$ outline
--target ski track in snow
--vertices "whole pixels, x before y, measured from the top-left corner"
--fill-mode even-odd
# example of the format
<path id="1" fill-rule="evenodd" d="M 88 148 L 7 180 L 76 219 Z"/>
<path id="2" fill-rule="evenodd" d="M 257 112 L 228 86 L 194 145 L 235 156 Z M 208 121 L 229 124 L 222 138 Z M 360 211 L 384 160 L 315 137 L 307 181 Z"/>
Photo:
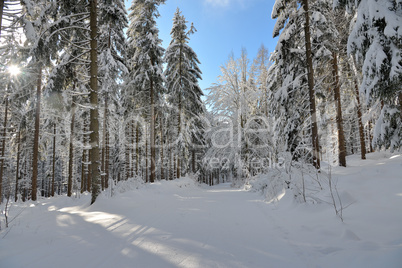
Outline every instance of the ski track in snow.
<path id="1" fill-rule="evenodd" d="M 195 186 L 189 178 L 170 182 L 160 182 L 110 197 L 102 195 L 93 206 L 89 206 L 90 195 L 84 195 L 79 198 L 58 197 L 51 199 L 43 199 L 36 202 L 18 203 L 11 208 L 10 216 L 23 212 L 12 221 L 10 229 L 0 231 L 0 267 L 191 267 L 301 267 L 402 267 L 402 229 L 397 222 L 402 219 L 402 182 L 396 178 L 402 169 L 401 155 L 388 161 L 366 162 L 359 168 L 352 160 L 349 169 L 335 169 L 334 176 L 346 176 L 339 183 L 338 188 L 347 183 L 347 191 L 352 191 L 358 202 L 344 211 L 346 220 L 344 224 L 335 216 L 331 206 L 295 204 L 291 195 L 287 195 L 277 204 L 266 204 L 259 194 L 231 188 L 229 184 L 221 184 L 213 187 Z M 386 183 L 378 183 L 377 174 L 389 174 Z M 379 213 L 373 215 L 373 209 Z"/>

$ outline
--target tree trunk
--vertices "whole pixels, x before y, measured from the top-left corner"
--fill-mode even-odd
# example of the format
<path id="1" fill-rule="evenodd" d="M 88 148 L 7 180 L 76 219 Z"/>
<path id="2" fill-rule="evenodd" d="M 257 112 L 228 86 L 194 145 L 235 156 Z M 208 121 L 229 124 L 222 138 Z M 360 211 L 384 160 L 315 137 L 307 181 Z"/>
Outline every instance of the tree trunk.
<path id="1" fill-rule="evenodd" d="M 374 151 L 372 144 L 373 138 L 372 133 L 371 135 L 372 131 L 372 124 L 371 120 L 369 120 L 368 125 L 368 130 L 369 144 L 370 152 L 373 153 Z"/>
<path id="2" fill-rule="evenodd" d="M 195 156 L 196 158 L 196 152 L 194 147 L 192 150 L 192 171 L 195 175 L 196 171 L 196 161 Z"/>
<path id="3" fill-rule="evenodd" d="M 1 162 L 0 173 L 0 204 L 1 204 L 3 199 L 2 194 L 3 172 L 4 164 L 4 160 L 5 142 L 7 117 L 8 103 L 8 98 L 6 95 L 5 115 L 5 119 L 3 127 L 4 127 L 3 133 L 2 148 Z M 0 37 L 1 39 L 2 20 L 4 5 L 5 0 L 0 0 Z"/>
<path id="4" fill-rule="evenodd" d="M 308 0 L 302 0 L 302 5 L 304 10 L 305 18 L 305 23 L 304 27 L 305 37 L 306 55 L 307 61 L 307 70 L 309 93 L 310 108 L 311 122 L 312 139 L 313 155 L 313 163 L 316 169 L 320 169 L 319 146 L 318 131 L 316 109 L 315 97 L 314 80 L 314 75 L 312 59 L 311 50 L 310 32 L 309 11 Z"/>
<path id="5" fill-rule="evenodd" d="M 0 169 L 0 205 L 2 202 L 3 198 L 2 194 L 3 174 L 4 167 L 5 153 L 5 144 L 7 131 L 6 133 L 7 126 L 8 108 L 8 96 L 6 96 L 5 99 L 5 114 L 3 127 L 2 140 L 1 160 Z"/>
<path id="6" fill-rule="evenodd" d="M 161 180 L 165 180 L 165 174 L 164 163 L 163 146 L 164 142 L 163 133 L 163 123 L 162 114 L 161 112 L 160 119 L 160 152 L 161 166 L 160 170 L 161 174 Z"/>
<path id="7" fill-rule="evenodd" d="M 54 197 L 55 185 L 55 172 L 56 154 L 56 123 L 54 123 L 54 127 L 53 146 L 53 151 L 52 168 L 52 174 L 51 191 L 51 196 Z"/>
<path id="8" fill-rule="evenodd" d="M 0 39 L 1 37 L 1 31 L 3 26 L 2 25 L 3 12 L 4 8 L 4 4 L 5 0 L 0 0 Z"/>
<path id="9" fill-rule="evenodd" d="M 127 181 L 130 176 L 130 153 L 129 142 L 130 144 L 129 135 L 129 126 L 126 132 L 125 152 L 125 180 Z"/>
<path id="10" fill-rule="evenodd" d="M 177 167 L 176 174 L 176 178 L 180 178 L 181 176 L 181 148 L 182 144 L 181 127 L 181 109 L 182 111 L 181 102 L 181 98 L 179 95 L 178 113 L 178 134 L 179 142 L 177 148 L 177 159 L 176 169 Z"/>
<path id="11" fill-rule="evenodd" d="M 90 0 L 90 34 L 91 38 L 90 45 L 91 49 L 90 54 L 90 89 L 91 87 L 90 98 L 91 107 L 90 114 L 90 133 L 91 150 L 90 154 L 91 170 L 92 189 L 92 193 L 91 204 L 93 204 L 100 192 L 99 184 L 100 180 L 99 159 L 100 161 L 99 148 L 99 129 L 98 106 L 98 75 L 97 50 L 98 46 L 97 41 L 97 0 Z"/>
<path id="12" fill-rule="evenodd" d="M 84 148 L 82 152 L 81 171 L 81 193 L 83 193 L 86 189 L 85 167 L 86 155 L 86 151 Z"/>
<path id="13" fill-rule="evenodd" d="M 91 184 L 92 186 L 91 171 L 90 165 L 89 163 L 91 158 L 91 150 L 87 150 L 86 153 L 86 161 L 88 164 L 86 164 L 86 180 L 87 184 L 86 189 L 89 193 L 90 192 L 92 191 Z"/>
<path id="14" fill-rule="evenodd" d="M 181 96 L 182 92 L 181 91 L 183 86 L 182 83 L 182 45 L 180 46 L 179 55 L 180 55 L 179 62 L 179 77 L 180 81 L 179 86 L 180 86 L 179 90 L 178 99 L 178 134 L 179 142 L 177 148 L 177 163 L 176 167 L 177 169 L 176 173 L 177 173 L 176 177 L 179 178 L 181 177 L 181 157 L 182 137 L 182 132 L 181 125 L 182 121 L 181 117 L 182 111 L 182 101 Z"/>
<path id="15" fill-rule="evenodd" d="M 69 160 L 68 173 L 68 187 L 67 196 L 71 197 L 72 193 L 72 187 L 73 167 L 74 147 L 73 143 L 74 137 L 75 112 L 75 105 L 74 103 L 72 104 L 71 113 L 70 133 L 69 156 Z"/>
<path id="16" fill-rule="evenodd" d="M 400 111 L 400 117 L 402 121 L 402 92 L 400 93 L 399 94 L 399 98 L 398 96 L 399 101 Z"/>
<path id="17" fill-rule="evenodd" d="M 134 131 L 135 127 L 134 122 L 132 122 L 131 125 L 131 145 L 130 152 L 131 150 L 130 159 L 130 177 L 134 178 L 134 172 L 135 164 L 134 166 L 135 149 L 135 130 Z"/>
<path id="18" fill-rule="evenodd" d="M 106 175 L 105 176 L 105 188 L 108 188 L 109 186 L 109 162 L 110 152 L 109 143 L 110 138 L 109 131 L 107 131 L 106 134 L 106 148 L 105 171 Z"/>
<path id="19" fill-rule="evenodd" d="M 20 172 L 20 153 L 21 135 L 21 130 L 19 129 L 17 137 L 17 152 L 16 169 L 16 177 L 15 194 L 15 202 L 19 201 L 18 200 L 18 190 L 19 186 Z"/>
<path id="20" fill-rule="evenodd" d="M 151 108 L 150 119 L 150 140 L 151 160 L 150 183 L 154 183 L 155 179 L 156 171 L 155 158 L 156 154 L 155 147 L 155 112 L 154 93 L 154 89 L 153 80 L 151 77 L 150 84 L 150 97 L 151 105 L 150 110 Z"/>
<path id="21" fill-rule="evenodd" d="M 359 131 L 360 139 L 361 155 L 361 159 L 364 160 L 366 159 L 366 146 L 365 142 L 364 129 L 362 121 L 362 113 L 360 100 L 359 89 L 356 80 L 354 81 L 355 85 L 355 91 L 357 103 L 357 111 L 358 119 Z"/>
<path id="22" fill-rule="evenodd" d="M 173 163 L 174 161 L 173 150 L 172 146 L 170 146 L 169 153 L 169 180 L 173 180 L 174 178 L 174 163 Z"/>
<path id="23" fill-rule="evenodd" d="M 149 178 L 148 169 L 149 171 L 148 166 L 148 140 L 146 140 L 145 149 L 145 182 L 148 183 Z M 148 135 L 148 133 L 145 134 Z"/>
<path id="24" fill-rule="evenodd" d="M 338 142 L 339 156 L 338 154 L 339 161 L 339 165 L 345 167 L 346 167 L 346 154 L 345 139 L 343 127 L 343 120 L 341 102 L 340 87 L 339 82 L 338 67 L 337 54 L 333 52 L 333 60 L 332 64 L 333 68 L 334 90 L 334 96 L 336 108 L 336 119 L 338 134 Z"/>
<path id="25" fill-rule="evenodd" d="M 33 155 L 33 161 L 32 166 L 33 164 L 32 185 L 32 190 L 31 197 L 33 201 L 37 201 L 37 186 L 38 170 L 38 166 L 39 144 L 39 138 L 40 116 L 41 95 L 42 77 L 42 68 L 40 64 L 38 71 L 37 90 L 37 101 L 36 105 L 35 124 L 34 140 Z"/>
<path id="26" fill-rule="evenodd" d="M 136 159 L 135 170 L 137 177 L 139 174 L 139 163 L 140 157 L 139 140 L 139 125 L 137 122 L 136 127 Z"/>
<path id="27" fill-rule="evenodd" d="M 106 187 L 106 183 L 107 177 L 105 176 L 106 174 L 106 169 L 105 162 L 107 146 L 106 144 L 107 122 L 107 112 L 108 100 L 106 95 L 105 100 L 104 113 L 103 130 L 102 145 L 101 164 L 102 175 L 100 176 L 102 177 L 101 184 L 102 189 L 103 191 Z"/>

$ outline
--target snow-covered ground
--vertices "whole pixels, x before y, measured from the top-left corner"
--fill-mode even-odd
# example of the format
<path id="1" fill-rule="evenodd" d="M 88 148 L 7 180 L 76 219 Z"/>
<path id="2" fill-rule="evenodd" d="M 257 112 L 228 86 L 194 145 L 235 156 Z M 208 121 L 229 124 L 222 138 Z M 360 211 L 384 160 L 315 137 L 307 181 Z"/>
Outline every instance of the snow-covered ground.
<path id="1" fill-rule="evenodd" d="M 335 215 L 334 208 L 328 204 L 310 204 L 295 202 L 291 191 L 287 191 L 280 201 L 268 203 L 260 193 L 231 188 L 229 183 L 212 187 L 200 186 L 188 179 L 144 185 L 122 193 L 116 190 L 112 198 L 109 192 L 98 198 L 94 205 L 89 206 L 90 196 L 84 195 L 75 198 L 59 197 L 32 202 L 12 204 L 10 211 L 10 228 L 4 229 L 4 215 L 1 215 L 0 250 L 0 267 L 206 267 L 396 267 L 402 267 L 402 155 L 381 152 L 368 155 L 369 160 L 361 161 L 356 155 L 348 158 L 349 168 L 333 168 L 332 175 L 346 207 L 343 212 L 344 223 Z"/>

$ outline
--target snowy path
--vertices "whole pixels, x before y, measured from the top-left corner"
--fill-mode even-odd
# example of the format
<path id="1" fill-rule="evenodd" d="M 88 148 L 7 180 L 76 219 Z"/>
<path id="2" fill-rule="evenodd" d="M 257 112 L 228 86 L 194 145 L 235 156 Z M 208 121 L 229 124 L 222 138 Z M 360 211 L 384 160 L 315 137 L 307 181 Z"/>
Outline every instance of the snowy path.
<path id="1" fill-rule="evenodd" d="M 93 206 L 89 206 L 90 195 L 77 198 L 60 197 L 32 202 L 14 204 L 10 212 L 11 216 L 22 213 L 11 222 L 11 228 L 0 232 L 0 268 L 29 267 L 108 267 L 137 267 L 141 268 L 178 267 L 226 267 L 230 268 L 245 267 L 301 268 L 306 267 L 402 267 L 402 181 L 400 176 L 402 169 L 402 155 L 385 160 L 368 160 L 362 164 L 358 161 L 352 161 L 349 169 L 337 169 L 334 176 L 339 178 L 339 188 L 344 190 L 340 193 L 355 202 L 344 211 L 346 222 L 342 223 L 328 204 L 310 205 L 294 203 L 292 195 L 288 193 L 277 205 L 264 203 L 261 195 L 241 190 L 232 189 L 228 183 L 210 187 L 197 187 L 189 178 L 169 182 L 160 182 L 110 197 L 101 196 Z"/>
<path id="2" fill-rule="evenodd" d="M 6 236 L 0 244 L 0 267 L 54 267 L 57 263 L 57 267 L 114 267 L 117 263 L 119 267 L 266 267 L 266 262 L 271 267 L 311 267 L 303 258 L 299 250 L 290 243 L 285 233 L 272 219 L 270 215 L 271 208 L 262 202 L 260 196 L 243 191 L 231 189 L 227 183 L 211 188 L 196 188 L 182 189 L 175 187 L 169 191 L 158 183 L 136 192 L 126 193 L 116 199 L 101 198 L 94 206 L 80 205 L 75 207 L 57 208 L 54 203 L 39 202 L 34 209 L 25 209 L 23 213 L 29 213 L 23 218 L 29 218 L 31 222 L 17 222 L 19 234 L 12 237 Z M 14 255 L 7 251 L 6 257 L 2 253 L 8 245 L 18 247 Z M 72 201 L 61 197 L 58 205 L 64 206 L 63 202 Z M 23 259 L 17 256 L 24 252 Z M 5 240 L 10 239 L 9 245 Z M 102 207 L 102 212 L 97 210 Z"/>

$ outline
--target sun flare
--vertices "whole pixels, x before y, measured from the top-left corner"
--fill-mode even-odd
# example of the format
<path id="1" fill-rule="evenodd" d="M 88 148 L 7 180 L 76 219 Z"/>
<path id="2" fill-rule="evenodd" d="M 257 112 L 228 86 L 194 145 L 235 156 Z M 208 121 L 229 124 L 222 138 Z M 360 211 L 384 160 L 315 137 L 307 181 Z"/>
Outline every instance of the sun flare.
<path id="1" fill-rule="evenodd" d="M 8 67 L 8 72 L 12 75 L 18 75 L 21 71 L 19 67 L 15 65 L 12 65 Z"/>

